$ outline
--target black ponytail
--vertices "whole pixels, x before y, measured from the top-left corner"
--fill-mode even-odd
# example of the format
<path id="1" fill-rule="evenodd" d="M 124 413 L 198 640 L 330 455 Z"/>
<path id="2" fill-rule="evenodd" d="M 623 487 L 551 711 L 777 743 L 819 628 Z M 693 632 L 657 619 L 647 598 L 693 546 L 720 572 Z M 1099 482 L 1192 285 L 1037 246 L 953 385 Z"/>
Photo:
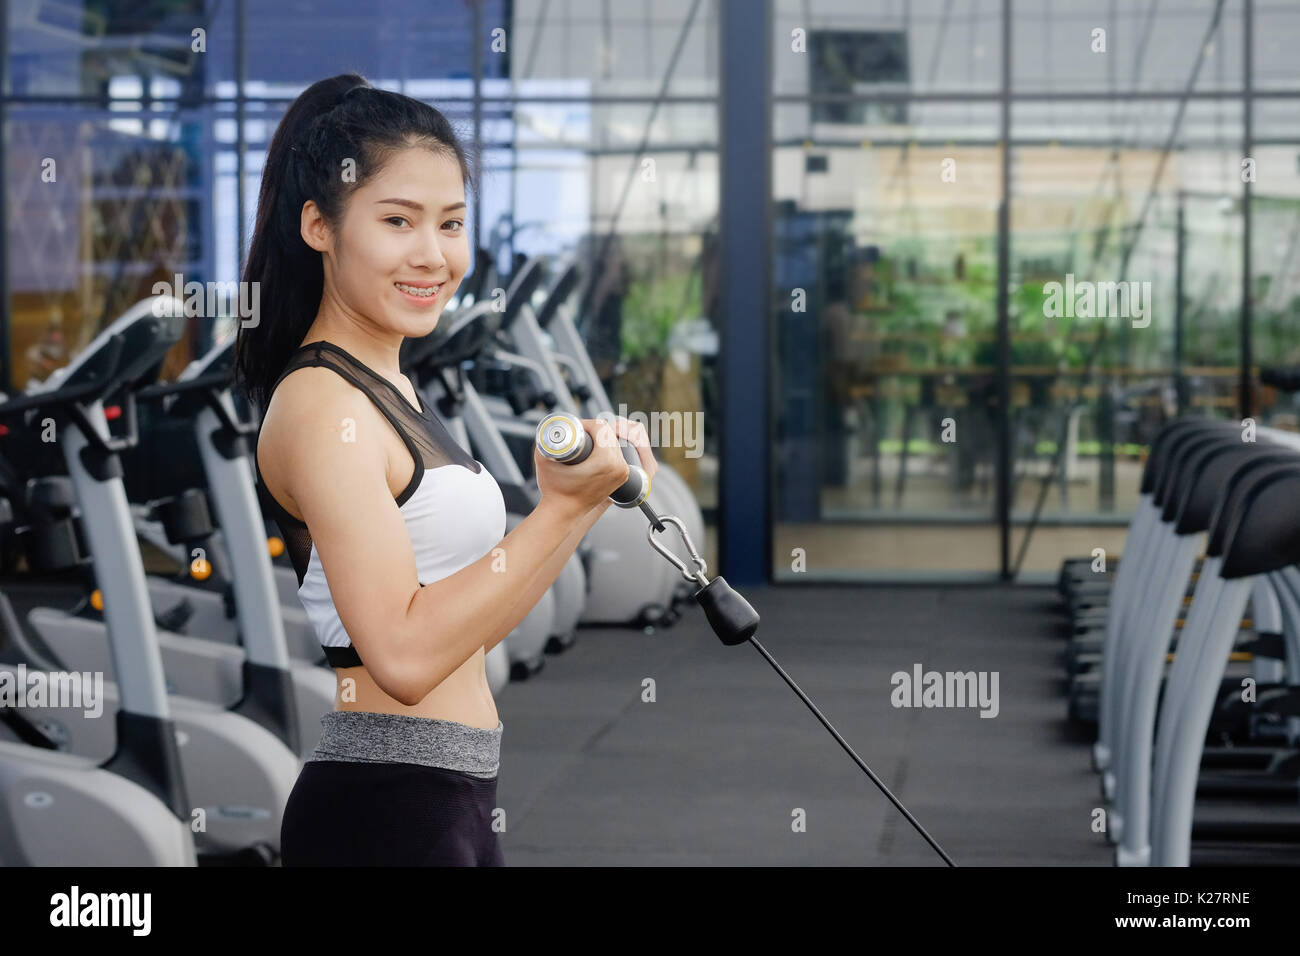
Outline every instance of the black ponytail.
<path id="1" fill-rule="evenodd" d="M 323 256 L 301 238 L 301 211 L 307 200 L 314 200 L 328 224 L 337 227 L 349 194 L 381 169 L 398 149 L 419 145 L 456 157 L 468 191 L 472 183 L 471 163 L 453 127 L 440 111 L 413 98 L 372 87 L 359 75 L 351 72 L 317 82 L 296 98 L 282 119 L 269 145 L 259 194 L 257 216 L 243 282 L 257 282 L 258 323 L 239 327 L 236 344 L 236 379 L 255 406 L 265 411 L 273 386 L 316 317 L 323 293 Z M 342 171 L 349 158 L 355 166 L 354 181 L 345 181 Z"/>

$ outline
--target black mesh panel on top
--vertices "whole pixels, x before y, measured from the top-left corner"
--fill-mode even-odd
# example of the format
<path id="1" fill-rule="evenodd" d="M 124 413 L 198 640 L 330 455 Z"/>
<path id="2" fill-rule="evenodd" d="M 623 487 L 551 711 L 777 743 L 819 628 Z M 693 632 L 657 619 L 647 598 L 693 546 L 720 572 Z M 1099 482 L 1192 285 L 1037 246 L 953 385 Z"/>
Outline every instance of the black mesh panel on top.
<path id="1" fill-rule="evenodd" d="M 411 453 L 415 466 L 410 482 L 395 500 L 399 506 L 408 499 L 418 486 L 425 470 L 456 464 L 478 473 L 482 468 L 473 457 L 457 443 L 437 416 L 420 401 L 421 409 L 416 409 L 394 384 L 338 346 L 326 341 L 315 341 L 302 346 L 290 357 L 275 386 L 292 372 L 303 367 L 324 367 L 332 369 L 366 394 L 395 429 Z M 259 489 L 280 527 L 289 557 L 301 586 L 310 561 L 312 538 L 305 524 L 286 511 L 262 484 L 259 467 L 258 472 Z"/>

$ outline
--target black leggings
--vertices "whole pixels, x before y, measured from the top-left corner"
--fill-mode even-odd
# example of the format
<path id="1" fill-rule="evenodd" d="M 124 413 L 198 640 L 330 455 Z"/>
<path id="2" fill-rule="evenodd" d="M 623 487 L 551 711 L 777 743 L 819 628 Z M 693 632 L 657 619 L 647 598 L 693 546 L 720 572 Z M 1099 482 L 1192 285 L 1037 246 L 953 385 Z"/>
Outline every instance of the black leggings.
<path id="1" fill-rule="evenodd" d="M 485 779 L 458 771 L 407 763 L 312 760 L 305 763 L 288 800 L 282 820 L 281 853 L 283 866 L 505 866 L 497 834 L 492 828 L 498 779 Z"/>

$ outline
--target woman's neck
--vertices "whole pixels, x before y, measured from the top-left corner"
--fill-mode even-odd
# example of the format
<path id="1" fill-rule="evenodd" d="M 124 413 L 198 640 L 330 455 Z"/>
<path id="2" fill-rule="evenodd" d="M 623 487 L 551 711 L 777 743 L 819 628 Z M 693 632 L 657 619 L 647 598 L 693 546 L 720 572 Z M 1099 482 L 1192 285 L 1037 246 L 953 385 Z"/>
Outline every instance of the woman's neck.
<path id="1" fill-rule="evenodd" d="M 400 364 L 400 349 L 403 337 L 395 333 L 371 329 L 354 320 L 336 317 L 323 309 L 309 328 L 302 343 L 325 340 L 345 350 L 374 371 L 393 379 L 401 377 Z"/>

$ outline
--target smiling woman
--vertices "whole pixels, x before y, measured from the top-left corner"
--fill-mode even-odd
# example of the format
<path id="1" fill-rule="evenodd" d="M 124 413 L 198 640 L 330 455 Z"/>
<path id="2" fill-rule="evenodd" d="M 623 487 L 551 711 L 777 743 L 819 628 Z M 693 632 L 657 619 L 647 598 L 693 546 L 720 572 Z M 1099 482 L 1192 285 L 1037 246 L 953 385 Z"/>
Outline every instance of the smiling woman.
<path id="1" fill-rule="evenodd" d="M 650 475 L 656 467 L 642 432 L 630 433 L 627 422 L 584 421 L 598 448 L 583 464 L 567 466 L 534 456 L 541 502 L 508 536 L 502 492 L 486 469 L 456 442 L 399 369 L 403 339 L 431 333 L 470 265 L 463 213 L 470 172 L 465 153 L 443 115 L 423 102 L 372 87 L 352 73 L 314 84 L 290 106 L 269 147 L 245 282 L 261 283 L 261 323 L 238 330 L 237 369 L 241 384 L 263 414 L 255 458 L 257 471 L 298 577 L 300 599 L 339 681 L 336 710 L 324 716 L 320 744 L 304 765 L 284 812 L 280 851 L 285 865 L 500 865 L 503 861 L 494 825 L 502 725 L 485 674 L 485 656 L 534 608 L 629 473 L 614 435 L 634 443 Z"/>
<path id="2" fill-rule="evenodd" d="M 469 246 L 465 228 L 466 189 L 474 183 L 471 162 L 448 120 L 432 106 L 402 95 L 373 88 L 357 74 L 346 74 L 316 83 L 301 94 L 285 114 L 270 145 L 259 195 L 257 220 L 244 281 L 260 281 L 262 330 L 240 338 L 237 369 L 250 395 L 263 409 L 269 402 L 271 388 L 322 309 L 345 311 L 347 319 L 360 319 L 372 334 L 391 316 L 363 314 L 356 306 L 379 296 L 384 305 L 413 304 L 397 283 L 424 289 L 439 287 L 432 298 L 444 304 L 469 268 Z M 403 335 L 425 335 L 437 321 L 437 310 L 404 313 Z"/>
<path id="3" fill-rule="evenodd" d="M 347 322 L 362 316 L 368 323 L 397 329 L 404 336 L 419 337 L 432 331 L 441 310 L 467 271 L 472 259 L 463 219 L 465 207 L 463 177 L 457 155 L 416 147 L 393 152 L 350 197 L 345 210 L 334 225 L 321 204 L 308 200 L 301 209 L 300 230 L 306 245 L 323 256 L 325 322 L 335 322 L 348 310 Z M 381 302 L 382 308 L 368 315 L 356 305 Z"/>

